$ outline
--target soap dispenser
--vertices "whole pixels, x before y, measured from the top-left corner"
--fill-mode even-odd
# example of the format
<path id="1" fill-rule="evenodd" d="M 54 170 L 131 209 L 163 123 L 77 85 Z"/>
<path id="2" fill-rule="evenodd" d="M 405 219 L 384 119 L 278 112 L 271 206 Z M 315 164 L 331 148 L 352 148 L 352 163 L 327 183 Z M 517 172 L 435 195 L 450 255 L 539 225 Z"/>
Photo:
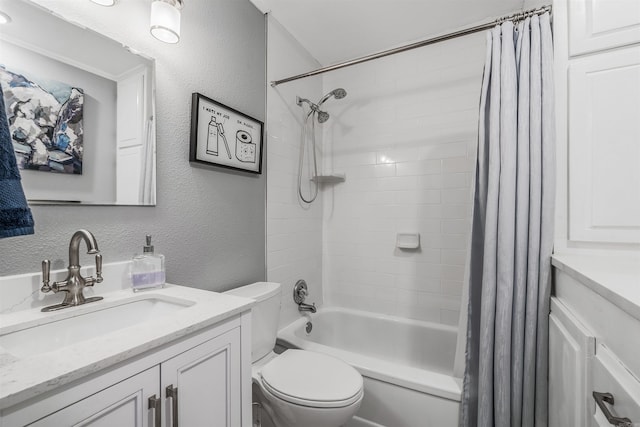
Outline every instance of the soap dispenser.
<path id="1" fill-rule="evenodd" d="M 165 283 L 165 268 L 163 255 L 154 253 L 154 247 L 151 243 L 151 235 L 146 235 L 146 244 L 143 248 L 143 254 L 134 256 L 132 260 L 131 285 L 134 292 L 144 289 L 160 287 L 163 287 Z"/>

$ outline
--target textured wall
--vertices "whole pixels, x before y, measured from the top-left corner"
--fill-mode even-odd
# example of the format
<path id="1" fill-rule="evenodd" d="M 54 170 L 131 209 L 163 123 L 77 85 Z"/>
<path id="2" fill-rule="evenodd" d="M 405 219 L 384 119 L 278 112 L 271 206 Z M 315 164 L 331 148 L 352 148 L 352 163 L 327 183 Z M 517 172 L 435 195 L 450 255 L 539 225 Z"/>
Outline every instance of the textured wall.
<path id="1" fill-rule="evenodd" d="M 77 228 L 87 228 L 95 234 L 106 262 L 128 259 L 135 252 L 141 250 L 145 233 L 153 234 L 156 250 L 167 255 L 167 281 L 205 289 L 221 290 L 265 278 L 265 175 L 253 175 L 192 167 L 188 161 L 191 92 L 197 91 L 261 120 L 265 120 L 265 21 L 263 15 L 247 0 L 214 0 L 186 2 L 182 17 L 182 38 L 178 45 L 160 43 L 149 35 L 149 2 L 145 0 L 122 1 L 110 8 L 101 7 L 87 1 L 36 0 L 41 4 L 72 20 L 83 24 L 156 59 L 157 97 L 158 166 L 156 207 L 32 206 L 36 224 L 36 235 L 0 240 L 0 276 L 37 271 L 43 258 L 51 258 L 54 268 L 66 267 L 69 237 Z M 92 259 L 84 254 L 80 262 L 89 263 Z"/>
<path id="2" fill-rule="evenodd" d="M 341 100 L 330 100 L 323 106 L 333 117 L 324 127 L 325 169 L 346 174 L 346 182 L 337 184 L 324 193 L 324 241 L 323 274 L 325 298 L 331 304 L 418 319 L 457 325 L 470 228 L 472 174 L 477 135 L 478 108 L 484 55 L 484 34 L 476 34 L 329 73 L 324 76 L 324 92 L 343 86 L 349 95 Z M 421 233 L 421 248 L 410 252 L 396 248 L 396 233 Z"/>
<path id="3" fill-rule="evenodd" d="M 310 205 L 302 204 L 299 200 L 297 190 L 298 158 L 299 158 L 302 111 L 296 104 L 296 95 L 314 100 L 321 96 L 322 82 L 320 77 L 299 80 L 268 89 L 268 148 L 267 152 L 269 167 L 268 173 L 267 238 L 268 280 L 283 284 L 280 326 L 287 325 L 300 316 L 292 299 L 292 289 L 298 279 L 303 279 L 307 282 L 310 294 L 307 302 L 322 303 L 322 194 Z M 268 32 L 268 80 L 274 80 L 317 68 L 319 64 L 309 54 L 273 17 L 269 17 Z M 317 143 L 321 143 L 321 130 L 317 129 Z M 303 187 L 305 193 L 308 197 L 308 187 Z"/>

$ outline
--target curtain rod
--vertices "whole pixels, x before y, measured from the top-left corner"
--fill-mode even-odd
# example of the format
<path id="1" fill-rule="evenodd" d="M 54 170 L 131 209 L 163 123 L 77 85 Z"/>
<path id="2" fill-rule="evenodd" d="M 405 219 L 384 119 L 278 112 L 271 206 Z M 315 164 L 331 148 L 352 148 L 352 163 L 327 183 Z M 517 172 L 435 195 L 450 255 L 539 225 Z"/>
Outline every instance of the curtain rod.
<path id="1" fill-rule="evenodd" d="M 395 48 L 383 51 L 325 67 L 290 77 L 279 80 L 271 81 L 270 85 L 274 87 L 280 84 L 304 78 L 339 69 L 369 61 L 391 55 L 448 40 L 486 30 L 507 21 L 518 21 L 534 15 L 551 12 L 552 6 L 549 5 L 534 9 L 499 18 L 493 21 L 465 29 Z"/>

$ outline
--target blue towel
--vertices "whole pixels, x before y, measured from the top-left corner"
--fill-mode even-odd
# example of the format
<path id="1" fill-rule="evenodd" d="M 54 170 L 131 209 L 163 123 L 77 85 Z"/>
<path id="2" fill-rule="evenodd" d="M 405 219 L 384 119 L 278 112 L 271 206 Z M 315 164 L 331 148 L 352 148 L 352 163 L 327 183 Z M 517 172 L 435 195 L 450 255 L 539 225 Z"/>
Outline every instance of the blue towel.
<path id="1" fill-rule="evenodd" d="M 21 177 L 19 172 L 11 138 L 4 101 L 4 96 L 0 86 L 0 238 L 32 234 L 34 233 L 34 223 L 31 212 L 28 206 L 21 183 Z"/>

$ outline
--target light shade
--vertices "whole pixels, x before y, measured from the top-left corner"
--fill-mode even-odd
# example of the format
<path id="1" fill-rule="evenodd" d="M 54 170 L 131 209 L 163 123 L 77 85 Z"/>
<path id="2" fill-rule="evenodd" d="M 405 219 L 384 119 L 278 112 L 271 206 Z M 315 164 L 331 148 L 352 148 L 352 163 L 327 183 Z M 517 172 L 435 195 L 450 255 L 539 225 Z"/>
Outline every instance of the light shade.
<path id="1" fill-rule="evenodd" d="M 0 12 L 0 24 L 6 24 L 11 22 L 11 17 L 5 13 L 4 12 Z"/>
<path id="2" fill-rule="evenodd" d="M 93 2 L 99 5 L 104 6 L 113 6 L 116 2 L 116 0 L 90 0 Z"/>
<path id="3" fill-rule="evenodd" d="M 157 39 L 167 43 L 178 43 L 180 36 L 180 25 L 181 11 L 180 13 L 181 2 L 177 0 L 165 1 L 167 0 L 153 0 L 151 6 L 150 32 Z"/>

